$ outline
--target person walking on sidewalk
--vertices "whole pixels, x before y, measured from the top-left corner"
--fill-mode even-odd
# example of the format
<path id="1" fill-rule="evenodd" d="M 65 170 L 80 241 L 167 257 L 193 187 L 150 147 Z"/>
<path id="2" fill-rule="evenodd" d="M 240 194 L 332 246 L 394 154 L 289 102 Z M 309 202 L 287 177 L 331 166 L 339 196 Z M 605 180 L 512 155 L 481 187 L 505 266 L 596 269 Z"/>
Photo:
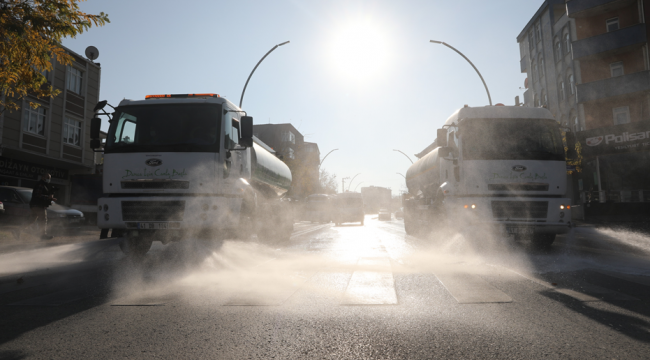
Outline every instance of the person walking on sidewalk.
<path id="1" fill-rule="evenodd" d="M 51 180 L 51 174 L 47 173 L 44 173 L 33 189 L 32 196 L 30 203 L 30 207 L 31 213 L 28 225 L 23 231 L 28 231 L 32 225 L 37 224 L 39 225 L 43 232 L 42 239 L 53 239 L 52 235 L 47 234 L 47 207 L 49 207 L 53 201 L 58 200 L 54 198 L 53 189 L 49 184 Z M 18 232 L 16 237 L 20 238 L 20 232 Z"/>

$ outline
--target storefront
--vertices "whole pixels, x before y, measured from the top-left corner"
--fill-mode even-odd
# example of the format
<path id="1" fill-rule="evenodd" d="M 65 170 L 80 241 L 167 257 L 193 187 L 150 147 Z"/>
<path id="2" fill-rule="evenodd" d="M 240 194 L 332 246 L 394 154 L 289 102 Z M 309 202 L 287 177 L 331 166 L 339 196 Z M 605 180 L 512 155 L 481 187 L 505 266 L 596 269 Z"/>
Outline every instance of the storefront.
<path id="1" fill-rule="evenodd" d="M 578 185 L 587 218 L 596 216 L 619 217 L 647 217 L 650 211 L 650 121 L 646 121 L 593 129 L 576 133 L 582 148 L 582 178 L 578 180 Z"/>
<path id="2" fill-rule="evenodd" d="M 41 175 L 49 172 L 52 176 L 51 182 L 56 189 L 56 193 L 55 197 L 59 199 L 66 199 L 70 187 L 68 170 L 36 163 L 18 160 L 7 157 L 0 156 L 0 185 L 5 186 L 18 186 L 32 188 L 36 183 Z"/>

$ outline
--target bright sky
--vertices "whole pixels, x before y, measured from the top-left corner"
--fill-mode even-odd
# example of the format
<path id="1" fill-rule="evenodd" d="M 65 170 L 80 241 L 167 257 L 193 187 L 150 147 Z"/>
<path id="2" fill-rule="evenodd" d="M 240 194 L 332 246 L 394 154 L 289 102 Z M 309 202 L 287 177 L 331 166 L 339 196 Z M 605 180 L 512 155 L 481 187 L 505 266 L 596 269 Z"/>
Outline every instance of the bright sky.
<path id="1" fill-rule="evenodd" d="M 373 185 L 393 188 L 393 196 L 405 188 L 403 176 L 411 163 L 396 148 L 406 153 L 412 158 L 434 140 L 436 131 L 454 111 L 465 104 L 480 106 L 489 104 L 480 78 L 463 58 L 445 46 L 429 43 L 431 39 L 445 41 L 465 54 L 480 70 L 488 85 L 494 103 L 514 104 L 514 96 L 523 95 L 524 74 L 519 73 L 519 48 L 515 39 L 543 1 L 501 0 L 497 2 L 480 0 L 454 1 L 416 0 L 342 0 L 320 1 L 279 0 L 198 1 L 90 0 L 80 5 L 82 10 L 89 13 L 108 12 L 111 23 L 62 42 L 65 46 L 82 55 L 88 45 L 97 46 L 102 70 L 100 97 L 115 106 L 123 99 L 142 99 L 148 94 L 216 92 L 237 104 L 247 77 L 260 58 L 275 45 L 288 40 L 292 42 L 278 48 L 266 58 L 252 77 L 245 94 L 243 107 L 258 123 L 292 123 L 309 141 L 318 143 L 322 157 L 331 150 L 337 148 L 322 165 L 340 178 L 358 175 L 351 188 Z"/>

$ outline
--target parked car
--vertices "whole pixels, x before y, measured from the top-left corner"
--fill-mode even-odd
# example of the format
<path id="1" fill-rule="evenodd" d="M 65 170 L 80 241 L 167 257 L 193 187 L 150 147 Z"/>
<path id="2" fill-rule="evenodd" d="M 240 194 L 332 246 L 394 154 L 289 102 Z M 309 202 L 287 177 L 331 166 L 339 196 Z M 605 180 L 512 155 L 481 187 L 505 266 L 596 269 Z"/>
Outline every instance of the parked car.
<path id="1" fill-rule="evenodd" d="M 10 186 L 0 186 L 0 202 L 4 204 L 5 214 L 2 220 L 21 225 L 28 221 L 31 214 L 29 203 L 31 199 L 33 190 L 29 188 Z M 85 221 L 84 214 L 80 211 L 52 202 L 52 205 L 47 208 L 48 222 L 48 227 L 76 227 Z"/>
<path id="2" fill-rule="evenodd" d="M 384 208 L 381 208 L 379 211 L 378 216 L 378 220 L 391 220 L 391 215 L 390 211 Z"/>

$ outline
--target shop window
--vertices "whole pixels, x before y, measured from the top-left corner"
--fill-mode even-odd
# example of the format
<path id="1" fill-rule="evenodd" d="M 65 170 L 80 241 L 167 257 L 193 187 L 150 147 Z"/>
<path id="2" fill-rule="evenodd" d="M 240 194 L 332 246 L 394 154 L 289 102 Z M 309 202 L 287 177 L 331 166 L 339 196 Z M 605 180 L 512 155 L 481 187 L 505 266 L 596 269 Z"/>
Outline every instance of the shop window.
<path id="1" fill-rule="evenodd" d="M 65 117 L 64 121 L 63 134 L 63 142 L 70 145 L 79 146 L 81 145 L 81 122 Z"/>
<path id="2" fill-rule="evenodd" d="M 44 136 L 44 127 L 47 113 L 47 109 L 42 106 L 34 109 L 29 106 L 25 106 L 23 112 L 22 127 L 23 125 L 23 132 L 37 135 Z"/>
<path id="3" fill-rule="evenodd" d="M 615 77 L 624 75 L 624 69 L 623 62 L 617 62 L 610 64 L 611 77 Z"/>
<path id="4" fill-rule="evenodd" d="M 82 94 L 82 85 L 83 73 L 79 70 L 71 66 L 67 66 L 67 84 L 66 86 L 67 90 L 71 91 L 77 94 Z"/>
<path id="5" fill-rule="evenodd" d="M 629 107 L 627 106 L 623 106 L 625 107 L 621 107 L 613 108 L 614 125 L 618 125 L 630 123 L 630 118 Z"/>
<path id="6" fill-rule="evenodd" d="M 613 18 L 606 20 L 606 26 L 607 32 L 616 31 L 614 30 L 619 30 L 619 19 L 620 18 L 617 17 Z"/>

